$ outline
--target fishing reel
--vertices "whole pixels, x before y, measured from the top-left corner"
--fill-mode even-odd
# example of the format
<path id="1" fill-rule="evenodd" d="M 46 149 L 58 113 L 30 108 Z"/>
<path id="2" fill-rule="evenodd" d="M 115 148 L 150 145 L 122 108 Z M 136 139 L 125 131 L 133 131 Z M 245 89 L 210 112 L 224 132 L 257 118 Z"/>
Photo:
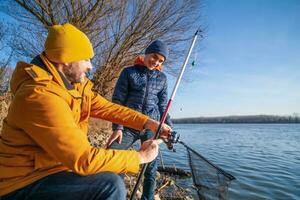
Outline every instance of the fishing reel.
<path id="1" fill-rule="evenodd" d="M 168 149 L 173 151 L 175 152 L 176 150 L 174 148 L 174 144 L 178 142 L 180 137 L 180 134 L 175 131 L 172 131 L 168 139 L 165 139 L 164 141 L 166 144 Z"/>

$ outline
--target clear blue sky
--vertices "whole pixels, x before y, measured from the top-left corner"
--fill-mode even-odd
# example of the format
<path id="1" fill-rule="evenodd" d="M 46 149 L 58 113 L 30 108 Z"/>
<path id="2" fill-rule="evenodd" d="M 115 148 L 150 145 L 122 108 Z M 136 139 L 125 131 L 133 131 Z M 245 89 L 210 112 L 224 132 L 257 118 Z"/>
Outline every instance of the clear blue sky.
<path id="1" fill-rule="evenodd" d="M 189 66 L 184 76 L 191 81 L 181 82 L 170 113 L 175 118 L 205 116 L 267 114 L 288 115 L 300 112 L 300 0 L 230 0 L 226 1 L 220 0 L 206 0 L 200 11 L 202 15 L 202 23 L 206 28 L 205 39 L 198 44 L 191 58 L 196 60 L 196 67 Z M 169 94 L 173 91 L 174 77 L 169 77 Z M 195 32 L 190 30 L 191 35 Z"/>

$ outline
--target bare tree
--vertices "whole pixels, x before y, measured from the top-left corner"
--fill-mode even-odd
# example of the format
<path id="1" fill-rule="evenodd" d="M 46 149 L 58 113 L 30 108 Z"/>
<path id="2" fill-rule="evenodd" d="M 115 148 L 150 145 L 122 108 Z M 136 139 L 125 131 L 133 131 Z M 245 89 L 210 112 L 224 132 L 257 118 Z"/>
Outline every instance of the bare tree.
<path id="1" fill-rule="evenodd" d="M 11 44 L 17 54 L 27 57 L 33 57 L 42 51 L 47 29 L 50 25 L 70 22 L 86 33 L 92 41 L 96 55 L 92 61 L 95 66 L 95 70 L 93 74 L 93 80 L 95 84 L 94 89 L 107 98 L 111 97 L 112 92 L 116 79 L 123 67 L 132 64 L 136 55 L 142 52 L 151 41 L 158 38 L 163 40 L 171 47 L 170 57 L 169 61 L 174 60 L 181 52 L 180 45 L 190 37 L 186 33 L 191 29 L 192 33 L 199 25 L 199 1 L 195 0 L 88 0 L 14 0 L 14 4 L 8 1 L 2 6 L 4 11 L 19 21 L 21 33 L 18 40 Z"/>
<path id="2" fill-rule="evenodd" d="M 11 40 L 11 32 L 8 27 L 9 27 L 9 25 L 0 21 L 0 52 L 1 56 L 0 61 L 0 95 L 2 95 L 8 91 L 9 85 L 9 81 L 11 73 L 11 69 L 9 67 L 13 54 L 13 50 L 8 47 L 7 42 L 9 40 Z"/>

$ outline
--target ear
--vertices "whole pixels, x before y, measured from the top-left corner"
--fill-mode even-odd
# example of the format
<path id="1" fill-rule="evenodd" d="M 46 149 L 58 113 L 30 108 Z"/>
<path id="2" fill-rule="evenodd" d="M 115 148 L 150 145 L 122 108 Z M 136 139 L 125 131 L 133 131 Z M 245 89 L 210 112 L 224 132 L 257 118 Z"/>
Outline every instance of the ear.
<path id="1" fill-rule="evenodd" d="M 56 63 L 56 65 L 55 65 L 59 71 L 63 72 L 64 70 L 69 68 L 69 63 Z"/>
<path id="2" fill-rule="evenodd" d="M 61 63 L 63 69 L 69 69 L 71 65 L 70 63 Z"/>

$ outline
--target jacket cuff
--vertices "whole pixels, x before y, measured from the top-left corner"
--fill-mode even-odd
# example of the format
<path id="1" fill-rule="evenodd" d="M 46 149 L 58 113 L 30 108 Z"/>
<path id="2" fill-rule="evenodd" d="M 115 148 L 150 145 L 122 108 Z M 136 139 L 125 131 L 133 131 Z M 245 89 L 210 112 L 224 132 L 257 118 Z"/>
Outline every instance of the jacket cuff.
<path id="1" fill-rule="evenodd" d="M 127 156 L 127 172 L 136 173 L 140 172 L 139 171 L 140 165 L 140 156 L 138 152 L 133 150 L 129 150 L 131 151 L 128 151 Z"/>

